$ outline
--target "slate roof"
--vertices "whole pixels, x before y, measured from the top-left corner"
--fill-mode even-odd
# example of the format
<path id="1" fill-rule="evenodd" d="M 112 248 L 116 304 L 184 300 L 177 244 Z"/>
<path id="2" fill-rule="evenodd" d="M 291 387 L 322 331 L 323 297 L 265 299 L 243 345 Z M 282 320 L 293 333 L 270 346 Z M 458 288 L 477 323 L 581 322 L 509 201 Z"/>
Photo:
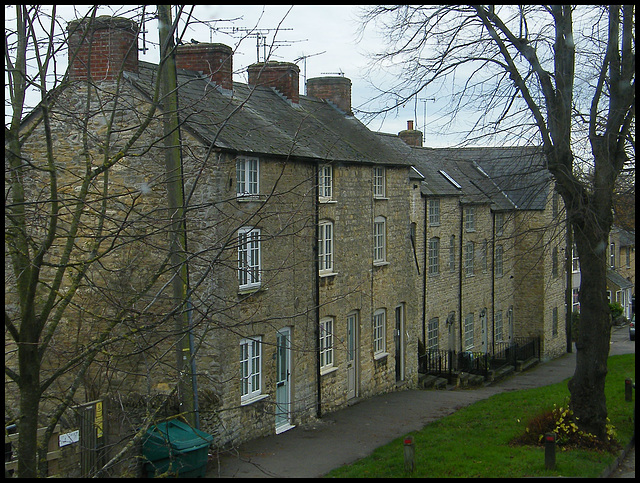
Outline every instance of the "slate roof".
<path id="1" fill-rule="evenodd" d="M 411 148 L 404 144 L 393 143 L 371 131 L 353 116 L 349 116 L 325 101 L 301 95 L 299 105 L 294 105 L 273 89 L 265 87 L 253 87 L 240 83 L 233 82 L 233 92 L 219 89 L 197 73 L 178 69 L 179 101 L 180 116 L 188 129 L 208 146 L 212 144 L 217 148 L 244 154 L 286 156 L 312 160 L 410 166 Z M 146 62 L 140 62 L 138 75 L 127 75 L 136 87 L 147 93 L 152 92 L 153 80 L 157 72 L 157 66 Z"/>
<path id="2" fill-rule="evenodd" d="M 427 196 L 460 196 L 463 203 L 490 203 L 493 210 L 510 210 L 514 208 L 528 210 L 543 210 L 549 187 L 551 176 L 544 164 L 544 159 L 537 148 L 527 147 L 476 147 L 474 148 L 414 148 L 414 156 L 411 158 L 417 168 L 425 177 L 421 187 L 422 193 Z M 456 184 L 448 180 L 444 173 L 448 175 Z"/>

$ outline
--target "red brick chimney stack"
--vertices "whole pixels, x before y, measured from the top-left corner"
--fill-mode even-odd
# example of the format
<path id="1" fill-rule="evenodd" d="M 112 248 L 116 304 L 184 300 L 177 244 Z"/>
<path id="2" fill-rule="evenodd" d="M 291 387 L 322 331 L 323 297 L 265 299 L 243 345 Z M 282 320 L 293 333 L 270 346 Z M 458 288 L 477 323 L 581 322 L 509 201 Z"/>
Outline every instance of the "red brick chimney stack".
<path id="1" fill-rule="evenodd" d="M 117 79 L 121 71 L 138 72 L 138 49 L 137 40 L 138 26 L 133 20 L 119 17 L 101 16 L 93 19 L 87 18 L 70 21 L 67 27 L 68 34 L 69 80 L 113 81 Z"/>
<path id="2" fill-rule="evenodd" d="M 345 77 L 321 77 L 308 79 L 307 84 L 307 95 L 313 97 L 329 101 L 348 115 L 353 115 L 351 109 L 351 80 Z"/>
<path id="3" fill-rule="evenodd" d="M 423 145 L 423 133 L 418 130 L 414 130 L 413 120 L 407 120 L 407 130 L 399 131 L 398 135 L 405 143 L 411 146 L 415 146 L 420 147 Z"/>
<path id="4" fill-rule="evenodd" d="M 224 44 L 216 43 L 196 43 L 192 44 L 184 44 L 177 47 L 175 59 L 177 68 L 202 72 L 210 77 L 210 80 L 222 88 L 229 90 L 233 90 L 233 82 L 232 78 L 233 70 L 233 52 L 232 48 Z"/>
<path id="5" fill-rule="evenodd" d="M 274 88 L 294 104 L 299 104 L 299 68 L 296 64 L 283 62 L 270 61 L 265 63 L 257 63 L 253 64 L 248 67 L 248 84 L 252 86 L 265 86 Z"/>

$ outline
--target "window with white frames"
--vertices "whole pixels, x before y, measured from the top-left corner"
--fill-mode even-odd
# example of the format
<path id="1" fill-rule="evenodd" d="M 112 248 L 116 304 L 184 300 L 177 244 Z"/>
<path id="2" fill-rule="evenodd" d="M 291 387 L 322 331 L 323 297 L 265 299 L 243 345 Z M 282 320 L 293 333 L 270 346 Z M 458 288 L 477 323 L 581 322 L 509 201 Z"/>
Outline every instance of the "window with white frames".
<path id="1" fill-rule="evenodd" d="M 319 270 L 320 274 L 333 273 L 333 223 L 328 220 L 324 220 L 319 223 L 318 232 L 318 244 Z"/>
<path id="2" fill-rule="evenodd" d="M 440 225 L 440 199 L 429 199 L 428 208 L 429 212 L 429 216 L 428 218 L 430 226 L 436 226 Z"/>
<path id="3" fill-rule="evenodd" d="M 260 230 L 255 228 L 246 227 L 238 230 L 238 272 L 239 286 L 241 289 L 257 287 L 261 284 L 260 257 Z"/>
<path id="4" fill-rule="evenodd" d="M 465 350 L 473 349 L 474 343 L 474 315 L 475 314 L 471 313 L 465 316 L 464 325 L 464 338 Z"/>
<path id="5" fill-rule="evenodd" d="M 386 261 L 386 220 L 383 216 L 379 216 L 374 219 L 374 228 L 373 239 L 374 237 L 373 259 L 374 263 L 381 263 Z"/>
<path id="6" fill-rule="evenodd" d="M 499 236 L 503 235 L 504 230 L 505 218 L 504 213 L 500 212 L 496 213 L 495 214 L 495 225 L 496 235 Z"/>
<path id="7" fill-rule="evenodd" d="M 439 319 L 436 317 L 431 319 L 428 323 L 427 344 L 427 348 L 430 350 L 438 350 L 439 346 Z"/>
<path id="8" fill-rule="evenodd" d="M 247 402 L 261 395 L 261 336 L 242 339 L 240 342 L 240 360 L 241 382 L 241 402 Z"/>
<path id="9" fill-rule="evenodd" d="M 332 318 L 328 317 L 320 320 L 320 364 L 322 370 L 333 366 L 333 330 L 334 326 Z"/>
<path id="10" fill-rule="evenodd" d="M 615 253 L 615 243 L 610 243 L 610 249 L 609 253 L 610 261 L 610 267 L 614 270 L 616 266 L 615 261 L 616 260 Z"/>
<path id="11" fill-rule="evenodd" d="M 503 315 L 502 310 L 498 310 L 495 314 L 495 335 L 496 341 L 502 341 L 504 336 L 503 333 Z"/>
<path id="12" fill-rule="evenodd" d="M 465 272 L 466 276 L 474 276 L 474 242 L 468 242 L 465 246 Z"/>
<path id="13" fill-rule="evenodd" d="M 451 234 L 450 238 L 449 253 L 449 270 L 451 273 L 455 272 L 455 236 Z"/>
<path id="14" fill-rule="evenodd" d="M 319 187 L 319 195 L 320 201 L 328 201 L 332 199 L 333 187 L 332 165 L 322 165 L 319 170 L 319 177 L 318 181 Z"/>
<path id="15" fill-rule="evenodd" d="M 497 245 L 495 249 L 495 273 L 496 277 L 502 277 L 503 275 L 503 254 L 504 250 L 503 245 Z"/>
<path id="16" fill-rule="evenodd" d="M 469 232 L 475 231 L 475 206 L 468 206 L 464 208 L 465 222 L 465 230 Z"/>
<path id="17" fill-rule="evenodd" d="M 431 275 L 435 275 L 439 273 L 439 258 L 440 240 L 438 237 L 434 237 L 429 239 L 428 246 L 428 273 Z"/>
<path id="18" fill-rule="evenodd" d="M 373 319 L 373 347 L 374 355 L 384 353 L 386 350 L 386 342 L 385 338 L 386 324 L 386 309 L 379 309 L 374 312 Z"/>
<path id="19" fill-rule="evenodd" d="M 236 191 L 238 197 L 249 196 L 257 196 L 259 193 L 259 163 L 257 158 L 243 157 L 236 158 Z"/>
<path id="20" fill-rule="evenodd" d="M 386 190 L 385 167 L 373 167 L 373 194 L 375 198 L 384 198 L 386 195 Z"/>
<path id="21" fill-rule="evenodd" d="M 575 272 L 574 273 L 579 271 L 579 258 L 576 244 L 574 242 L 572 250 L 572 272 Z"/>

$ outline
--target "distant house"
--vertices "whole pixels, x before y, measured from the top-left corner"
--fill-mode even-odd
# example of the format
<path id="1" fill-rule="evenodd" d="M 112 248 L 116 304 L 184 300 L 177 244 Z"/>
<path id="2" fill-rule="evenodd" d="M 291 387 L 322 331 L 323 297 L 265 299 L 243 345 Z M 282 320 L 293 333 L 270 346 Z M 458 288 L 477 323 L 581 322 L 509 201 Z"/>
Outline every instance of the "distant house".
<path id="1" fill-rule="evenodd" d="M 60 201 L 71 204 L 87 166 L 99 173 L 89 188 L 93 203 L 104 201 L 112 251 L 90 270 L 63 329 L 70 336 L 90 334 L 121 309 L 129 315 L 121 325 L 123 341 L 118 350 L 99 360 L 88 395 L 118 394 L 125 401 L 151 401 L 168 393 L 175 382 L 175 294 L 169 289 L 174 271 L 168 268 L 154 281 L 149 275 L 165 263 L 173 219 L 166 202 L 167 179 L 179 179 L 184 195 L 188 279 L 184 280 L 188 331 L 196 376 L 190 384 L 196 398 L 201 429 L 215 434 L 218 445 L 233 444 L 266 434 L 279 433 L 364 397 L 416 386 L 419 348 L 493 354 L 497 345 L 523 336 L 540 338 L 544 359 L 561 355 L 565 346 L 565 230 L 561 204 L 537 150 L 526 148 L 423 149 L 422 135 L 411 126 L 397 136 L 372 132 L 352 115 L 350 79 L 325 76 L 307 80 L 307 95 L 299 95 L 299 67 L 283 61 L 249 65 L 246 84 L 233 81 L 233 52 L 227 45 L 198 43 L 178 46 L 176 53 L 181 173 L 167 173 L 161 108 L 146 125 L 144 116 L 157 101 L 154 88 L 159 66 L 137 60 L 135 27 L 130 20 L 99 17 L 92 25 L 80 20 L 69 23 L 70 52 L 79 51 L 70 65 L 69 84 L 58 92 L 52 111 L 55 158 L 61 162 Z M 32 136 L 23 148 L 31 163 L 38 164 L 44 137 Z M 137 137 L 125 156 L 106 168 L 104 155 L 122 148 L 135 132 Z M 99 215 L 88 209 L 83 235 L 88 241 Z M 132 419 L 129 430 L 136 428 L 139 408 L 122 403 L 122 408 Z M 40 132 L 37 109 L 25 119 L 25 126 Z M 34 177 L 32 197 L 37 198 L 42 173 Z M 110 52 L 108 57 L 89 57 L 89 38 L 94 52 Z M 113 66 L 125 65 L 121 79 Z"/>

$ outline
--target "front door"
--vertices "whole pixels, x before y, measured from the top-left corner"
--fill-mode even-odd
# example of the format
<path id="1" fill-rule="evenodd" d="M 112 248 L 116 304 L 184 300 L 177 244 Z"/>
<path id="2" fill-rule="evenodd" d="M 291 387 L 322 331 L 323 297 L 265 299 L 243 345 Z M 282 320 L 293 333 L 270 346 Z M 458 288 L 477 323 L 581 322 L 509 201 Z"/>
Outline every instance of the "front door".
<path id="1" fill-rule="evenodd" d="M 404 373 L 405 369 L 404 366 L 405 362 L 404 357 L 404 306 L 402 305 L 395 308 L 395 333 L 394 335 L 396 356 L 395 354 L 396 366 L 395 370 L 396 376 L 396 382 L 404 380 Z"/>
<path id="2" fill-rule="evenodd" d="M 276 360 L 276 397 L 275 420 L 276 433 L 282 432 L 292 427 L 291 422 L 291 328 L 285 327 L 277 332 L 277 338 L 276 343 L 277 347 Z"/>
<path id="3" fill-rule="evenodd" d="M 358 356 L 357 352 L 358 344 L 358 323 L 357 314 L 354 313 L 347 316 L 347 399 L 351 399 L 357 397 L 358 393 L 357 383 L 358 373 L 358 364 L 357 360 Z"/>

